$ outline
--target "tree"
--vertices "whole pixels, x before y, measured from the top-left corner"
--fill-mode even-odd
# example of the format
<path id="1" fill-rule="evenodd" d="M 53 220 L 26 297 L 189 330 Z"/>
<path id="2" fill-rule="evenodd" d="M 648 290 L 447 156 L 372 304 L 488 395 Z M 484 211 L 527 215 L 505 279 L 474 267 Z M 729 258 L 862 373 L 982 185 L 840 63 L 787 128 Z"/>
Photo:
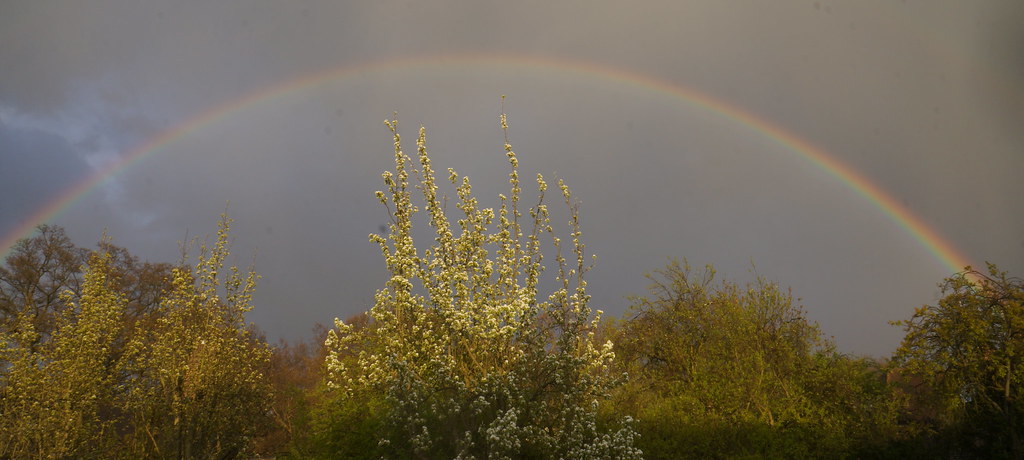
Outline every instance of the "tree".
<path id="1" fill-rule="evenodd" d="M 114 445 L 118 434 L 115 429 L 124 426 L 123 414 L 124 392 L 132 382 L 125 380 L 123 351 L 137 324 L 151 324 L 157 313 L 154 308 L 167 284 L 168 264 L 143 263 L 104 237 L 96 253 L 76 247 L 60 226 L 40 225 L 36 236 L 18 241 L 0 271 L 0 392 L 1 456 L 23 457 L 33 455 L 44 457 L 95 456 Z"/>
<path id="2" fill-rule="evenodd" d="M 0 458 L 172 458 L 232 458 L 247 450 L 270 405 L 270 388 L 265 376 L 270 351 L 261 339 L 250 336 L 243 315 L 250 309 L 256 274 L 240 275 L 235 267 L 222 274 L 227 255 L 228 219 L 223 216 L 216 243 L 209 251 L 204 247 L 194 268 L 139 262 L 133 255 L 103 239 L 84 267 L 73 267 L 85 251 L 75 247 L 59 227 L 40 226 L 40 235 L 19 241 L 0 274 L 0 310 L 3 314 L 0 332 Z"/>
<path id="3" fill-rule="evenodd" d="M 906 334 L 893 359 L 903 374 L 920 377 L 921 383 L 934 394 L 933 404 L 939 416 L 939 427 L 953 433 L 960 445 L 950 448 L 976 450 L 987 456 L 1004 456 L 1018 458 L 1024 456 L 1024 439 L 1020 433 L 1024 428 L 1024 281 L 1008 275 L 989 263 L 987 274 L 969 268 L 945 280 L 941 285 L 943 296 L 935 306 L 926 305 L 916 309 L 910 319 L 893 323 L 904 328 Z"/>
<path id="4" fill-rule="evenodd" d="M 270 408 L 271 419 L 264 431 L 258 438 L 255 454 L 269 456 L 288 454 L 300 458 L 310 458 L 315 450 L 316 432 L 311 426 L 314 409 L 324 404 L 321 388 L 326 352 L 324 345 L 328 329 L 318 322 L 313 329 L 314 335 L 311 339 L 292 342 L 281 339 L 271 349 L 271 354 L 266 373 L 274 389 L 273 402 Z M 351 325 L 354 321 L 350 319 L 345 322 Z"/>
<path id="5" fill-rule="evenodd" d="M 756 284 L 743 287 L 729 281 L 714 287 L 715 270 L 709 266 L 701 273 L 694 274 L 690 268 L 673 260 L 666 268 L 649 277 L 653 282 L 651 289 L 653 296 L 635 298 L 631 314 L 633 318 L 626 324 L 620 345 L 623 355 L 631 357 L 642 373 L 670 377 L 659 381 L 670 386 L 680 384 L 693 390 L 694 409 L 702 413 L 754 418 L 773 425 L 793 416 L 786 413 L 799 405 L 794 403 L 801 397 L 796 378 L 809 363 L 808 357 L 822 343 L 817 326 L 807 321 L 801 308 L 793 305 L 791 296 L 774 284 L 758 278 Z"/>
<path id="6" fill-rule="evenodd" d="M 308 394 L 312 402 L 310 409 L 310 419 L 304 431 L 297 431 L 290 447 L 296 457 L 331 459 L 335 458 L 364 459 L 380 459 L 384 453 L 380 445 L 380 436 L 384 427 L 386 407 L 383 393 L 368 385 L 352 385 L 344 391 L 337 391 L 337 386 L 325 378 Z M 325 340 L 321 342 L 324 353 L 321 357 L 321 368 L 325 371 L 327 362 L 337 363 L 347 369 L 353 369 L 359 366 L 360 355 L 377 353 L 379 348 L 373 333 L 367 328 L 372 327 L 370 316 L 365 312 L 347 318 L 344 322 L 347 332 L 344 347 L 329 349 Z"/>
<path id="7" fill-rule="evenodd" d="M 137 327 L 145 329 L 153 325 L 160 312 L 159 306 L 163 295 L 172 289 L 171 278 L 173 264 L 158 262 L 141 261 L 126 249 L 115 245 L 105 239 L 99 243 L 99 251 L 110 256 L 110 268 L 117 284 L 116 289 L 125 296 L 126 303 L 125 318 L 129 330 Z"/>
<path id="8" fill-rule="evenodd" d="M 37 227 L 38 234 L 32 237 L 18 240 L 5 260 L 6 266 L 0 267 L 0 330 L 12 331 L 17 324 L 19 315 L 29 319 L 36 333 L 33 340 L 38 341 L 46 340 L 55 325 L 58 312 L 63 306 L 61 295 L 66 290 L 79 293 L 82 275 L 81 267 L 87 262 L 89 251 L 75 246 L 61 226 L 41 225 Z"/>
<path id="9" fill-rule="evenodd" d="M 36 334 L 31 335 L 36 342 L 28 345 L 35 347 L 49 339 L 61 311 L 67 305 L 61 295 L 68 291 L 76 295 L 80 293 L 83 275 L 82 270 L 89 258 L 91 251 L 75 246 L 62 227 L 44 224 L 37 227 L 37 235 L 20 240 L 15 244 L 0 270 L 0 331 L 14 332 L 19 314 L 29 319 Z M 169 288 L 171 264 L 141 262 L 124 248 L 116 246 L 110 240 L 101 240 L 98 245 L 99 252 L 107 255 L 111 282 L 116 283 L 113 289 L 125 295 L 127 304 L 124 320 L 132 325 L 137 322 L 147 325 L 154 323 L 161 294 Z M 117 338 L 117 346 L 122 347 L 128 340 L 126 336 Z M 130 333 L 134 327 L 122 328 L 124 334 Z"/>
<path id="10" fill-rule="evenodd" d="M 125 352 L 131 389 L 126 404 L 133 426 L 128 445 L 128 455 L 135 457 L 180 458 L 232 458 L 246 451 L 268 411 L 271 390 L 264 374 L 270 354 L 266 344 L 251 337 L 243 316 L 252 308 L 251 300 L 257 276 L 251 271 L 243 277 L 234 265 L 222 274 L 228 253 L 229 218 L 222 215 L 215 244 L 209 250 L 203 245 L 197 264 L 191 269 L 181 267 L 172 269 L 172 289 L 161 298 L 159 316 L 152 328 L 135 333 Z"/>
<path id="11" fill-rule="evenodd" d="M 113 421 L 109 414 L 117 408 L 120 369 L 121 365 L 114 350 L 116 341 L 125 325 L 121 322 L 127 300 L 117 291 L 110 264 L 111 258 L 109 253 L 93 253 L 85 273 L 80 297 L 66 289 L 61 296 L 63 307 L 56 318 L 51 340 L 39 343 L 33 318 L 26 314 L 19 313 L 12 332 L 0 334 L 0 342 L 6 345 L 2 352 L 3 371 L 0 375 L 0 456 L 16 458 L 50 458 L 93 457 L 103 453 L 114 445 Z"/>
<path id="12" fill-rule="evenodd" d="M 883 372 L 868 362 L 858 362 L 834 351 L 834 347 L 822 338 L 817 325 L 808 320 L 803 309 L 793 303 L 791 293 L 762 278 L 744 286 L 730 281 L 715 282 L 716 272 L 711 265 L 697 271 L 675 260 L 648 277 L 652 282 L 649 295 L 634 298 L 629 312 L 610 334 L 617 339 L 619 364 L 632 378 L 616 395 L 615 411 L 638 416 L 641 446 L 649 458 L 748 456 L 781 457 L 829 457 L 847 455 L 854 439 L 868 439 L 876 433 L 877 419 L 891 419 Z"/>
<path id="13" fill-rule="evenodd" d="M 590 309 L 584 274 L 587 269 L 576 206 L 566 185 L 558 183 L 568 208 L 572 255 L 569 261 L 563 256 L 561 241 L 555 234 L 543 196 L 548 187 L 542 176 L 536 177 L 540 199 L 529 211 L 531 225 L 521 225 L 519 163 L 506 137 L 505 152 L 511 166 L 509 195 L 501 195 L 498 211 L 480 207 L 468 179 L 449 169 L 448 178 L 456 190 L 461 217 L 453 229 L 425 147 L 425 131 L 421 128 L 417 142 L 419 170 L 413 169 L 410 158 L 402 152 L 396 121 L 386 122 L 394 137 L 396 171 L 382 174 L 388 191 L 376 193 L 392 217 L 388 236 L 370 235 L 370 239 L 380 245 L 391 278 L 377 294 L 370 315 L 372 324 L 358 333 L 340 320 L 328 337 L 328 379 L 349 402 L 368 391 L 384 396 L 384 416 L 380 443 L 386 456 L 426 458 L 632 458 L 641 454 L 632 444 L 634 433 L 628 425 L 611 432 L 597 427 L 596 407 L 616 380 L 609 368 L 613 355 L 611 342 L 596 344 L 593 333 L 601 314 Z M 427 249 L 419 249 L 413 240 L 413 218 L 419 209 L 413 204 L 409 175 L 416 173 L 435 243 Z M 541 299 L 541 238 L 550 234 L 557 268 L 554 292 Z M 354 362 L 343 360 L 351 346 L 360 349 Z M 508 133 L 504 114 L 501 127 Z"/>

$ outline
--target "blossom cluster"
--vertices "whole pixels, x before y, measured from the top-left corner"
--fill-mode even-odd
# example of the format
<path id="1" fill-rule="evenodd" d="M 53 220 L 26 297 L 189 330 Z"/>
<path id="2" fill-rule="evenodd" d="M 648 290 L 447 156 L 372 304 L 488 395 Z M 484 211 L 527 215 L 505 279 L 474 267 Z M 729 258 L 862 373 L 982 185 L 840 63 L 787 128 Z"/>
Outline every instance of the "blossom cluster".
<path id="1" fill-rule="evenodd" d="M 394 138 L 395 171 L 382 174 L 386 190 L 375 193 L 379 201 L 388 209 L 391 221 L 387 235 L 370 234 L 369 239 L 379 245 L 391 279 L 376 294 L 369 327 L 357 330 L 337 319 L 326 341 L 329 385 L 350 398 L 369 390 L 385 395 L 389 411 L 380 442 L 396 456 L 446 456 L 454 458 L 513 458 L 527 456 L 578 458 L 639 458 L 640 452 L 632 446 L 635 434 L 627 420 L 617 432 L 604 433 L 596 427 L 597 401 L 604 399 L 616 380 L 609 367 L 614 356 L 612 342 L 599 344 L 594 335 L 601 313 L 590 308 L 584 275 L 587 269 L 577 207 L 566 184 L 557 182 L 568 211 L 572 257 L 566 257 L 544 200 L 548 185 L 542 175 L 536 177 L 538 200 L 524 215 L 520 208 L 521 187 L 517 156 L 507 138 L 507 120 L 503 114 L 500 122 L 506 134 L 505 155 L 510 166 L 508 194 L 501 194 L 498 210 L 481 206 L 473 194 L 469 179 L 448 168 L 448 181 L 455 190 L 457 217 L 453 224 L 426 148 L 425 129 L 418 131 L 416 162 L 404 153 L 396 121 L 385 121 Z M 555 252 L 554 291 L 541 294 L 544 255 L 541 241 L 547 238 Z M 434 238 L 428 248 L 414 241 L 413 223 L 422 206 Z M 422 203 L 414 204 L 414 189 L 419 191 Z"/>

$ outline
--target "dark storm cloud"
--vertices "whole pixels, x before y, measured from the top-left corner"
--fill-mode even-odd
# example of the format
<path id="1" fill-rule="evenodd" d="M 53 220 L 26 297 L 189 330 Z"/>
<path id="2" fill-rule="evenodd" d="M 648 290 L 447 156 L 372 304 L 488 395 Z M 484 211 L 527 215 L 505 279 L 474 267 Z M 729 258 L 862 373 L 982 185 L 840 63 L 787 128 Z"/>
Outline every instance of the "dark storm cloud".
<path id="1" fill-rule="evenodd" d="M 3 217 L 0 221 L 0 234 L 5 235 L 63 192 L 88 176 L 92 170 L 75 152 L 74 147 L 57 135 L 34 129 L 13 127 L 6 124 L 0 118 L 0 207 Z"/>
<path id="2" fill-rule="evenodd" d="M 761 117 L 820 147 L 872 180 L 978 261 L 990 259 L 1017 273 L 1024 271 L 1024 217 L 1014 211 L 1024 188 L 1016 177 L 1024 167 L 1018 118 L 1023 111 L 1018 2 L 832 2 L 823 0 L 775 2 L 429 2 L 405 1 L 351 2 L 4 2 L 0 7 L 0 112 L 38 120 L 40 129 L 6 126 L 0 134 L 4 200 L 0 225 L 8 228 L 86 170 L 82 159 L 102 165 L 197 115 L 266 87 L 328 69 L 358 67 L 364 62 L 419 56 L 524 54 L 600 64 L 690 87 Z M 381 170 L 391 167 L 390 138 L 379 122 L 397 109 L 408 150 L 419 124 L 425 124 L 435 165 L 469 174 L 488 206 L 507 176 L 497 121 L 498 95 L 507 93 L 512 139 L 527 172 L 565 178 L 583 202 L 584 238 L 600 259 L 591 281 L 596 303 L 616 315 L 646 285 L 641 273 L 663 266 L 667 256 L 688 257 L 693 264 L 716 263 L 728 277 L 746 277 L 752 260 L 760 273 L 792 286 L 843 349 L 882 354 L 894 347 L 900 333 L 885 324 L 936 298 L 934 285 L 949 273 L 918 242 L 844 184 L 754 127 L 665 94 L 591 75 L 554 69 L 439 64 L 361 73 L 244 107 L 158 148 L 86 195 L 58 219 L 75 237 L 91 243 L 106 227 L 116 242 L 148 258 L 174 260 L 182 236 L 209 234 L 228 200 L 235 224 L 237 262 L 245 266 L 254 255 L 264 278 L 252 317 L 273 335 L 299 337 L 313 324 L 366 309 L 383 277 L 379 253 L 365 238 L 388 219 L 373 198 Z"/>

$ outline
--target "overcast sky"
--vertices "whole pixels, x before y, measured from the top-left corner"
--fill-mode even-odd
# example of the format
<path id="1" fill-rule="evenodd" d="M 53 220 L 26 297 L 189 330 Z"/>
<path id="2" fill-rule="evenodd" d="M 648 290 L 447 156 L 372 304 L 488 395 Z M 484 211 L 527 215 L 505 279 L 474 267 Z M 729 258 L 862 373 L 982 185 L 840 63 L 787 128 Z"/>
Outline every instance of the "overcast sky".
<path id="1" fill-rule="evenodd" d="M 909 317 L 914 307 L 934 302 L 950 269 L 865 197 L 755 126 L 636 81 L 646 78 L 685 88 L 751 114 L 811 143 L 872 181 L 977 264 L 990 260 L 1020 277 L 1024 265 L 1024 2 L 1010 1 L 872 1 L 458 2 L 331 1 L 147 2 L 2 2 L 0 14 L 0 234 L 6 235 L 66 190 L 162 134 L 209 111 L 286 82 L 334 69 L 355 69 L 337 77 L 240 106 L 162 145 L 93 189 L 53 219 L 81 245 L 93 246 L 105 228 L 115 242 L 147 260 L 175 261 L 184 235 L 211 235 L 227 200 L 235 223 L 234 257 L 241 266 L 254 259 L 263 278 L 251 318 L 274 337 L 305 338 L 314 324 L 366 310 L 386 278 L 379 250 L 366 239 L 389 219 L 372 194 L 381 187 L 380 172 L 393 167 L 391 139 L 381 122 L 396 112 L 410 153 L 418 126 L 425 125 L 436 169 L 455 168 L 473 179 L 484 205 L 493 206 L 507 173 L 498 118 L 502 93 L 524 176 L 564 177 L 582 203 L 584 241 L 599 260 L 589 279 L 595 306 L 619 316 L 647 284 L 643 273 L 663 267 L 671 257 L 686 258 L 694 265 L 714 264 L 726 279 L 749 280 L 752 270 L 791 289 L 843 351 L 884 356 L 896 347 L 903 333 L 886 322 Z"/>

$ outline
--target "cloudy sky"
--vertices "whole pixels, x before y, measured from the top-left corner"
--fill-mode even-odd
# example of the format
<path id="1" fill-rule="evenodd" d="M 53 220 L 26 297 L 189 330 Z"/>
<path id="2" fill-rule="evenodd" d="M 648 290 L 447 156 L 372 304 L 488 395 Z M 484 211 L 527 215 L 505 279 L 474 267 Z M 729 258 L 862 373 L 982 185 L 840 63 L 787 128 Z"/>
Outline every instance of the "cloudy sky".
<path id="1" fill-rule="evenodd" d="M 849 182 L 816 164 L 794 143 L 779 142 L 782 132 L 868 180 L 976 265 L 988 261 L 1024 276 L 1024 128 L 1024 3 L 1017 1 L 694 1 L 633 2 L 333 1 L 264 2 L 2 2 L 0 17 L 0 232 L 6 242 L 35 215 L 102 171 L 115 171 L 47 220 L 65 227 L 78 244 L 91 246 L 106 228 L 116 243 L 149 260 L 175 261 L 184 235 L 210 235 L 227 201 L 236 220 L 234 254 L 240 266 L 254 260 L 263 277 L 252 318 L 274 337 L 305 338 L 314 324 L 366 310 L 385 278 L 380 252 L 366 238 L 388 221 L 386 211 L 373 199 L 383 170 L 393 167 L 391 139 L 381 122 L 396 112 L 409 148 L 420 125 L 426 125 L 435 167 L 469 174 L 485 205 L 494 206 L 507 172 L 498 120 L 502 95 L 525 178 L 538 172 L 565 179 L 582 202 L 584 241 L 599 260 L 589 279 L 596 305 L 617 316 L 648 285 L 643 275 L 677 256 L 697 266 L 712 263 L 727 279 L 748 280 L 756 272 L 789 287 L 843 351 L 883 356 L 893 351 L 902 334 L 886 321 L 907 318 L 914 307 L 937 300 L 939 283 L 952 269 Z"/>

